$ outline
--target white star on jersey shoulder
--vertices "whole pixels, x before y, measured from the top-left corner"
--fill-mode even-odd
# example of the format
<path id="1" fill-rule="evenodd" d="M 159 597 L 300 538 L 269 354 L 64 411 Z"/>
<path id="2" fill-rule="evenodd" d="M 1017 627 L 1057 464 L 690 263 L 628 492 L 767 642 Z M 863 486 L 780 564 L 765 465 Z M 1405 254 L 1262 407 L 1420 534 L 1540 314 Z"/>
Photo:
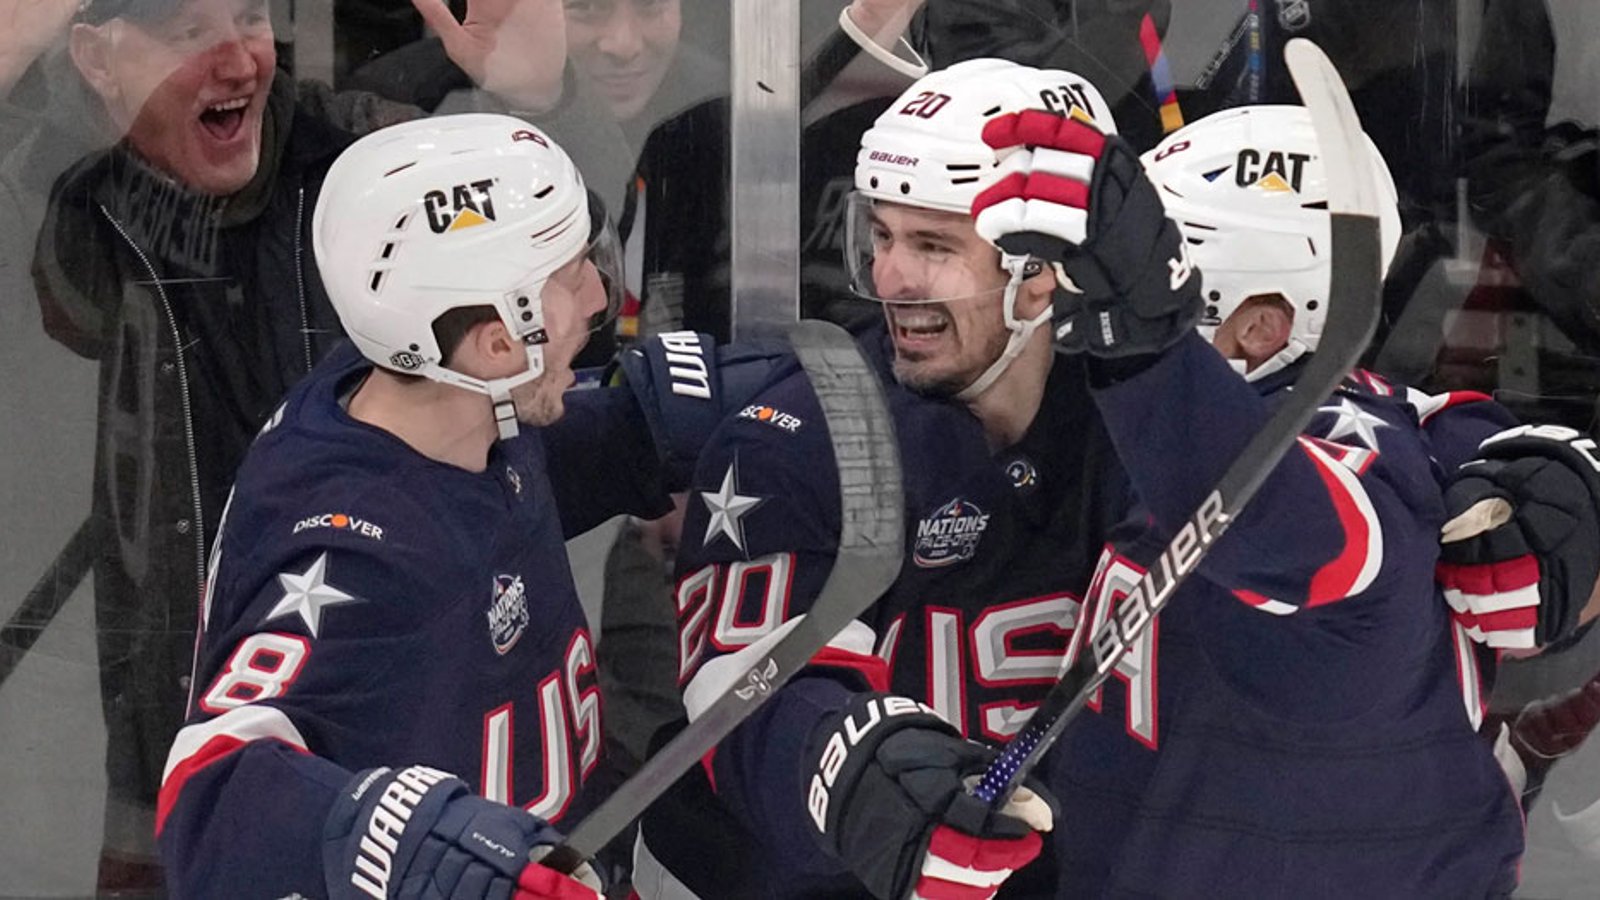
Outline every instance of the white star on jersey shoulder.
<path id="1" fill-rule="evenodd" d="M 741 495 L 737 492 L 736 460 L 730 463 L 719 489 L 714 492 L 699 492 L 710 514 L 702 544 L 709 545 L 719 536 L 725 536 L 741 551 L 745 551 L 743 517 L 765 502 L 766 498 Z"/>
<path id="2" fill-rule="evenodd" d="M 291 614 L 298 614 L 306 625 L 312 637 L 317 637 L 323 610 L 329 606 L 355 601 L 354 597 L 326 583 L 327 554 L 323 553 L 305 572 L 297 574 L 290 572 L 280 573 L 278 579 L 285 592 L 283 597 L 268 614 L 263 622 Z"/>
<path id="3" fill-rule="evenodd" d="M 1325 439 L 1332 442 L 1339 442 L 1342 437 L 1353 436 L 1363 443 L 1368 449 L 1378 450 L 1377 428 L 1392 427 L 1381 418 L 1363 409 L 1346 398 L 1340 398 L 1338 404 L 1320 407 L 1318 411 L 1334 414 L 1337 418 Z"/>

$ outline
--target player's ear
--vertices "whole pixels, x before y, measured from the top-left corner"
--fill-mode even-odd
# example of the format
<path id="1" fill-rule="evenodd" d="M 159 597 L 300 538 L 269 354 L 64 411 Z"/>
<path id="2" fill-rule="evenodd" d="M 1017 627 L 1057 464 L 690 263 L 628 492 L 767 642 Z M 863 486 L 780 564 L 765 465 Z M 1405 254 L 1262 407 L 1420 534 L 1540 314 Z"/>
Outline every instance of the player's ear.
<path id="1" fill-rule="evenodd" d="M 1025 277 L 1019 288 L 1016 304 L 1016 315 L 1021 319 L 1033 319 L 1050 307 L 1053 301 L 1053 293 L 1057 286 L 1057 280 L 1051 266 L 1039 260 L 1030 260 L 1024 272 Z"/>
<path id="2" fill-rule="evenodd" d="M 476 323 L 467 330 L 451 358 L 450 367 L 474 377 L 488 379 L 508 377 L 519 373 L 526 364 L 526 354 L 521 352 L 520 343 L 513 339 L 505 325 L 497 318 Z"/>
<path id="3" fill-rule="evenodd" d="M 1269 358 L 1287 345 L 1292 327 L 1293 312 L 1287 303 L 1275 300 L 1261 302 L 1250 302 L 1235 313 L 1243 317 L 1238 330 L 1238 341 L 1245 358 L 1253 363 Z"/>
<path id="4" fill-rule="evenodd" d="M 513 338 L 505 324 L 497 318 L 492 321 L 482 323 L 474 328 L 474 339 L 478 341 L 483 356 L 497 373 L 494 377 L 507 377 L 518 373 L 525 367 L 527 356 L 522 350 L 520 342 Z"/>

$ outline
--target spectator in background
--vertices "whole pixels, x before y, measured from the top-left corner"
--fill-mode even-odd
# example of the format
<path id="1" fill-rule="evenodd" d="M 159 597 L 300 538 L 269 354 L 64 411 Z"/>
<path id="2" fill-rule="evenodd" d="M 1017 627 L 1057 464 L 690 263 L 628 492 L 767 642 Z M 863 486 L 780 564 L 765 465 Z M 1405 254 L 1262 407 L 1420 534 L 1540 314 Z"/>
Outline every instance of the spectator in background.
<path id="1" fill-rule="evenodd" d="M 1523 384 L 1504 384 L 1507 403 L 1527 413 L 1597 434 L 1596 394 L 1600 391 L 1600 172 L 1600 105 L 1594 102 L 1599 11 L 1589 0 L 1479 0 L 1481 27 L 1464 94 L 1462 134 L 1469 212 L 1490 241 L 1478 287 L 1468 307 L 1495 314 L 1498 324 L 1517 319 L 1531 324 L 1525 331 L 1496 330 L 1499 345 L 1519 341 L 1533 346 L 1484 348 L 1487 355 L 1520 351 L 1526 362 Z M 1524 868 L 1525 890 L 1537 896 L 1580 896 L 1589 892 L 1600 866 L 1600 743 L 1592 736 L 1600 716 L 1600 636 L 1591 631 L 1539 658 L 1513 661 L 1504 668 L 1492 702 L 1497 721 L 1508 722 L 1524 782 L 1524 807 L 1529 815 L 1529 849 Z"/>
<path id="2" fill-rule="evenodd" d="M 181 721 L 205 559 L 233 472 L 249 440 L 287 389 L 339 333 L 300 241 L 321 176 L 350 136 L 298 103 L 294 82 L 278 72 L 266 0 L 94 0 L 79 12 L 69 34 L 70 58 L 81 80 L 70 96 L 83 114 L 41 125 L 41 131 L 91 128 L 78 147 L 112 144 L 77 161 L 55 182 L 32 268 L 46 332 L 70 350 L 100 363 L 100 405 L 91 520 L 99 542 L 94 562 L 96 617 L 109 784 L 98 886 L 103 890 L 158 891 L 160 879 L 152 845 L 155 803 L 167 746 Z M 50 165 L 56 150 L 43 141 L 17 147 Z"/>
<path id="3" fill-rule="evenodd" d="M 683 24 L 681 0 L 565 0 L 566 30 L 569 55 L 581 80 L 601 99 L 626 132 L 631 147 L 638 149 L 654 126 L 671 115 L 727 90 L 726 68 L 701 49 L 680 41 Z"/>
<path id="4" fill-rule="evenodd" d="M 1345 81 L 1364 126 L 1386 160 L 1391 162 L 1401 205 L 1402 218 L 1408 231 L 1422 221 L 1454 217 L 1454 144 L 1453 99 L 1455 87 L 1456 0 L 1241 0 L 1239 22 L 1192 89 L 1180 93 L 1184 115 L 1192 121 L 1219 109 L 1256 103 L 1297 103 L 1299 98 L 1283 60 L 1283 47 L 1295 36 L 1312 40 L 1325 50 Z"/>
<path id="5" fill-rule="evenodd" d="M 1593 43 L 1557 41 L 1558 33 L 1593 37 L 1594 32 L 1572 27 L 1562 32 L 1553 27 L 1552 10 L 1600 24 L 1589 4 L 1548 4 L 1542 0 L 1485 0 L 1482 35 L 1467 86 L 1463 125 L 1469 202 L 1475 223 L 1499 244 L 1522 286 L 1519 306 L 1544 314 L 1572 346 L 1562 360 L 1545 353 L 1539 387 L 1546 395 L 1567 395 L 1569 402 L 1554 401 L 1544 415 L 1577 428 L 1592 428 L 1593 398 L 1600 381 L 1600 266 L 1600 164 L 1600 121 L 1554 120 L 1558 57 L 1596 53 Z M 1594 84 L 1586 79 L 1578 83 L 1592 90 Z"/>
<path id="6" fill-rule="evenodd" d="M 468 5 L 460 21 L 443 0 L 412 0 L 412 5 L 434 35 L 395 50 L 354 71 L 348 81 L 350 87 L 438 114 L 485 112 L 517 115 L 542 129 L 570 152 L 590 189 L 597 193 L 614 216 L 621 210 L 634 159 L 623 130 L 570 64 L 563 0 L 480 0 Z M 593 344 L 581 361 L 584 366 L 604 358 Z M 459 63 L 461 59 L 475 60 L 470 66 Z"/>
<path id="7" fill-rule="evenodd" d="M 1181 121 L 1164 128 L 1162 107 L 1171 90 L 1170 78 L 1157 75 L 1154 63 L 1171 17 L 1171 0 L 933 0 L 925 4 L 914 29 L 919 44 L 935 70 L 972 58 L 999 56 L 1026 65 L 1079 72 L 1101 89 L 1126 139 L 1142 150 L 1155 145 L 1165 131 L 1175 130 Z"/>
<path id="8" fill-rule="evenodd" d="M 46 94 L 16 126 L 4 163 L 8 203 L 46 205 L 28 193 L 54 181 L 30 266 L 46 333 L 72 351 L 99 364 L 99 413 L 92 509 L 96 616 L 109 783 L 99 884 L 103 890 L 157 893 L 161 881 L 152 846 L 156 794 L 167 748 L 181 720 L 205 562 L 235 469 L 246 447 L 286 391 L 340 335 L 309 251 L 309 217 L 328 166 L 356 134 L 422 114 L 420 110 L 365 95 L 332 93 L 325 85 L 296 82 L 277 66 L 268 0 L 90 0 L 68 13 L 29 6 L 30 27 L 0 31 L 0 72 L 24 72 L 25 89 L 43 77 Z M 465 28 L 450 48 L 466 70 L 503 89 L 550 96 L 537 62 L 496 43 L 492 28 L 474 33 Z M 65 29 L 69 66 L 58 73 L 37 57 Z M 468 22 L 479 6 L 494 9 L 496 0 L 474 0 Z"/>

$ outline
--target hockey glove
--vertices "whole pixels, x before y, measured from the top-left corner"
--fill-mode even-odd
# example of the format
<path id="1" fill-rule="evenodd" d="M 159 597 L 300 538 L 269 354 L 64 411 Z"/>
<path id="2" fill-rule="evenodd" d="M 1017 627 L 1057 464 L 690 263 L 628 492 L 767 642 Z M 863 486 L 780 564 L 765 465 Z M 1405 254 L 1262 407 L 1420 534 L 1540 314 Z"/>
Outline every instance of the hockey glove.
<path id="1" fill-rule="evenodd" d="M 570 877 L 528 861 L 530 849 L 560 843 L 560 835 L 545 821 L 525 811 L 473 795 L 463 781 L 447 773 L 420 765 L 397 771 L 383 767 L 359 773 L 340 794 L 329 815 L 324 832 L 324 870 L 329 899 L 388 898 L 399 900 L 600 900 L 600 881 L 587 863 Z"/>
<path id="2" fill-rule="evenodd" d="M 976 197 L 972 209 L 978 234 L 1008 253 L 1053 262 L 1063 290 L 1057 290 L 1053 318 L 1058 347 L 1107 358 L 1154 354 L 1173 344 L 1194 328 L 1202 309 L 1200 277 L 1191 266 L 1183 237 L 1166 213 L 1134 150 L 1125 141 L 1082 122 L 1040 109 L 998 116 L 984 128 L 983 139 L 999 152 L 1010 150 L 1000 165 L 1011 173 Z"/>
<path id="3" fill-rule="evenodd" d="M 718 347 L 710 334 L 683 331 L 658 335 L 622 352 L 605 376 L 608 383 L 623 382 L 632 390 L 653 439 L 668 490 L 681 490 L 688 486 L 700 450 L 714 427 L 726 418 L 740 412 L 760 391 L 798 370 L 798 361 L 786 344 L 772 341 L 747 341 Z"/>
<path id="4" fill-rule="evenodd" d="M 1522 426 L 1493 435 L 1480 446 L 1480 457 L 1461 466 L 1445 493 L 1448 521 L 1444 527 L 1437 576 L 1456 617 L 1476 640 L 1497 648 L 1541 648 L 1574 633 L 1600 574 L 1600 465 L 1595 458 L 1595 445 L 1573 430 L 1552 426 Z"/>
<path id="5" fill-rule="evenodd" d="M 880 900 L 920 897 L 983 900 L 994 896 L 1009 875 L 1038 856 L 1043 846 L 1039 832 L 1051 829 L 1055 804 L 1040 788 L 1020 789 L 1001 815 L 966 791 L 967 777 L 979 774 L 995 751 L 965 739 L 931 709 L 907 698 L 877 693 L 857 694 L 843 711 L 820 724 L 809 740 L 804 758 L 811 762 L 806 805 L 823 847 L 839 859 Z"/>

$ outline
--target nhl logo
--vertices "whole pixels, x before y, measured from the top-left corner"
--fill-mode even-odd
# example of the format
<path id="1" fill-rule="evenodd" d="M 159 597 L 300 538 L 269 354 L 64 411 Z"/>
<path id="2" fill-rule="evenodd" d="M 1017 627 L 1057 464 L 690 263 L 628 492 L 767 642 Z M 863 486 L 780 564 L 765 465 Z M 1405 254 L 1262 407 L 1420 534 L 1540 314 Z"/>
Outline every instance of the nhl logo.
<path id="1" fill-rule="evenodd" d="M 1278 7 L 1278 19 L 1281 27 L 1290 32 L 1297 32 L 1302 30 L 1310 24 L 1312 18 L 1309 0 L 1279 0 Z"/>
<path id="2" fill-rule="evenodd" d="M 491 639 L 498 655 L 506 655 L 520 639 L 529 623 L 529 614 L 524 586 L 520 576 L 498 575 L 494 580 L 492 601 L 487 616 Z"/>
<path id="3" fill-rule="evenodd" d="M 423 368 L 427 362 L 421 355 L 408 351 L 397 351 L 391 355 L 388 362 L 395 368 L 405 371 L 413 371 Z"/>

